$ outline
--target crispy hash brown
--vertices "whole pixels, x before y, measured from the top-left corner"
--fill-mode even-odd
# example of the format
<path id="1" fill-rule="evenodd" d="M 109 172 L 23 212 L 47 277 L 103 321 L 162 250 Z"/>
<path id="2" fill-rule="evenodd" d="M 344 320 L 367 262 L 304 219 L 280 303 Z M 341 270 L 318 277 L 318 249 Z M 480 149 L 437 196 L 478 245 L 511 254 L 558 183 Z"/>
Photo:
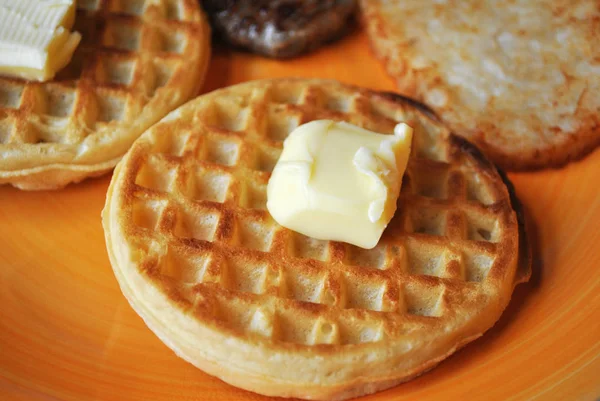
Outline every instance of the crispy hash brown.
<path id="1" fill-rule="evenodd" d="M 508 3 L 493 1 L 440 1 L 433 3 L 414 0 L 393 1 L 377 0 L 361 0 L 362 15 L 374 50 L 396 80 L 400 92 L 424 102 L 432 108 L 452 130 L 475 144 L 500 166 L 510 170 L 524 170 L 558 166 L 589 153 L 600 143 L 600 12 L 600 2 L 593 0 L 524 0 Z"/>

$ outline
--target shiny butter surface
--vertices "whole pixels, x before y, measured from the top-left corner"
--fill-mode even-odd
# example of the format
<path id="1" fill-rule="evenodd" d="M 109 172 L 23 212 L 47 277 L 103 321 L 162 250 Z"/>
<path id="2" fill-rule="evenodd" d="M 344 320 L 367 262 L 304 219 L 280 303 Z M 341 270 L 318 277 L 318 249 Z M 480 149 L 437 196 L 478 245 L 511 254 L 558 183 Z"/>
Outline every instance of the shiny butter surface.
<path id="1" fill-rule="evenodd" d="M 74 51 L 81 39 L 80 35 L 69 31 L 73 24 L 75 16 L 75 0 L 0 0 L 0 74 L 13 76 L 26 79 L 44 81 L 53 78 L 58 71 L 68 64 Z"/>
<path id="2" fill-rule="evenodd" d="M 374 248 L 396 209 L 396 201 L 399 195 L 402 177 L 409 157 L 412 137 L 412 128 L 403 123 L 396 126 L 394 135 L 385 135 L 366 130 L 348 123 L 328 120 L 318 120 L 303 125 L 294 130 L 284 142 L 284 148 L 269 180 L 267 192 L 267 208 L 275 220 L 282 226 L 317 239 L 342 241 L 366 248 Z"/>

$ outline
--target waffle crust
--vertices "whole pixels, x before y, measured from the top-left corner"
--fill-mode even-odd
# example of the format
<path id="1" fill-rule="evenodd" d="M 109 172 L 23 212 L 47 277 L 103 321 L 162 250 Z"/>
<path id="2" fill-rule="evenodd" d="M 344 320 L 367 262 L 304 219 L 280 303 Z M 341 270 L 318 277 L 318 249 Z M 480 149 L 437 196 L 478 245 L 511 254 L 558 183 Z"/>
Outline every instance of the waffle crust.
<path id="1" fill-rule="evenodd" d="M 160 0 L 152 1 L 134 0 L 79 0 L 74 30 L 82 33 L 82 41 L 76 51 L 71 62 L 54 80 L 42 83 L 0 78 L 0 184 L 8 183 L 25 190 L 56 189 L 91 176 L 102 174 L 112 169 L 138 136 L 169 112 L 197 94 L 203 81 L 210 55 L 210 30 L 205 17 L 196 0 Z"/>
<path id="2" fill-rule="evenodd" d="M 117 167 L 108 192 L 102 218 L 110 260 L 124 296 L 153 332 L 181 358 L 233 385 L 266 395 L 312 399 L 345 399 L 382 390 L 419 375 L 482 334 L 494 324 L 510 300 L 514 285 L 529 278 L 529 258 L 511 192 L 496 168 L 466 141 L 453 135 L 419 104 L 401 97 L 322 80 L 280 79 L 245 83 L 206 94 L 177 109 L 141 136 Z M 392 133 L 396 123 L 403 120 L 415 128 L 413 147 L 396 213 L 376 248 L 367 250 L 342 243 L 311 239 L 277 225 L 265 208 L 267 182 L 285 137 L 296 125 L 323 118 L 347 121 L 383 133 Z"/>

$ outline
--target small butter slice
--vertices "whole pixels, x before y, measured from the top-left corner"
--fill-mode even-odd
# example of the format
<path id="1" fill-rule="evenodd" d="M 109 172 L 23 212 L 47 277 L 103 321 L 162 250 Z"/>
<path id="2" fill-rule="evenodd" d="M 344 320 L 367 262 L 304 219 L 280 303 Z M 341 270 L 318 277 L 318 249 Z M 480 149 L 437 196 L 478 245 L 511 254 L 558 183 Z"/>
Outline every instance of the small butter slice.
<path id="1" fill-rule="evenodd" d="M 76 9 L 75 0 L 0 0 L 0 8 L 11 10 L 15 12 L 34 26 L 39 27 L 55 28 L 61 26 L 70 30 L 74 24 Z"/>
<path id="2" fill-rule="evenodd" d="M 80 33 L 70 33 L 75 17 L 75 0 L 0 0 L 0 75 L 10 75 L 31 80 L 45 81 L 53 78 L 58 71 L 67 65 L 81 39 Z"/>
<path id="3" fill-rule="evenodd" d="M 403 123 L 396 125 L 393 135 L 379 134 L 347 123 L 328 120 L 318 120 L 299 126 L 285 139 L 283 151 L 273 171 L 267 187 L 267 209 L 275 220 L 284 227 L 317 239 L 341 241 L 369 249 L 377 244 L 384 230 L 395 212 L 403 175 L 409 158 L 412 138 L 412 128 Z"/>

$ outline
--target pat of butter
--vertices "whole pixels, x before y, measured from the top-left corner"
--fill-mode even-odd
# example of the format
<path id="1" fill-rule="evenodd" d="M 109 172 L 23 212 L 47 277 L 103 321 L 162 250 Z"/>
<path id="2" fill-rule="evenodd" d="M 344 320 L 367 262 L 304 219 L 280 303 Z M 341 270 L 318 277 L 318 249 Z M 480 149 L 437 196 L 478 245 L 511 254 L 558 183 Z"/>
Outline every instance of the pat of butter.
<path id="1" fill-rule="evenodd" d="M 267 210 L 280 225 L 316 239 L 341 241 L 370 249 L 377 244 L 384 230 L 395 212 L 403 175 L 406 168 L 411 148 L 412 128 L 403 123 L 396 125 L 393 135 L 385 135 L 366 130 L 348 123 L 328 120 L 318 120 L 301 125 L 292 132 L 285 141 L 283 151 L 273 171 L 267 187 Z"/>
<path id="2" fill-rule="evenodd" d="M 75 0 L 0 0 L 0 74 L 9 75 L 31 80 L 45 81 L 53 78 L 58 71 L 67 65 L 81 39 L 80 33 L 70 33 L 75 17 Z"/>

